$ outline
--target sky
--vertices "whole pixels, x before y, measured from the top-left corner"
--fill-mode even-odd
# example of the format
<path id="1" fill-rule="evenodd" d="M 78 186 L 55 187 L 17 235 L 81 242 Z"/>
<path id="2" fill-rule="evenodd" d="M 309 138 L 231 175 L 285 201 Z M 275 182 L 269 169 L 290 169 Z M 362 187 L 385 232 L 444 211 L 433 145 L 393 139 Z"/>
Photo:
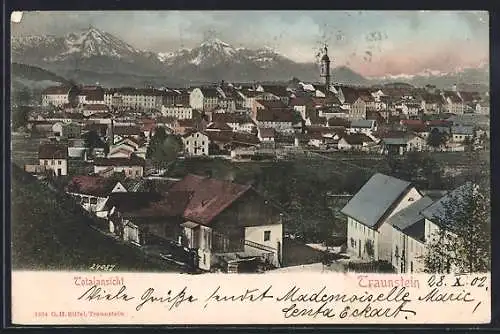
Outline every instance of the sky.
<path id="1" fill-rule="evenodd" d="M 24 35 L 63 35 L 93 26 L 116 36 L 137 48 L 157 52 L 170 52 L 182 48 L 193 48 L 210 37 L 215 37 L 237 47 L 253 48 L 267 46 L 275 49 L 282 54 L 297 62 L 315 62 L 317 53 L 322 44 L 327 43 L 332 66 L 348 66 L 364 76 L 377 76 L 421 73 L 426 70 L 448 72 L 463 68 L 478 67 L 489 63 L 489 18 L 487 12 L 475 11 L 120 11 L 74 12 L 25 12 L 20 23 L 11 24 L 13 36 Z"/>

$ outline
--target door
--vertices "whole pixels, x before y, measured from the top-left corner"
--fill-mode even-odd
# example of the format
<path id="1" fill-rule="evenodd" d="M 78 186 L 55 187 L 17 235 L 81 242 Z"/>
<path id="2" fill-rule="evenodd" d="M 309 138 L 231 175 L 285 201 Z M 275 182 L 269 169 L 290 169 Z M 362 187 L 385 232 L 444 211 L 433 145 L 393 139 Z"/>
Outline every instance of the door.
<path id="1" fill-rule="evenodd" d="M 361 239 L 359 239 L 358 244 L 358 257 L 362 258 L 361 257 L 361 248 L 362 250 L 361 243 Z"/>
<path id="2" fill-rule="evenodd" d="M 281 268 L 282 259 L 281 250 L 281 243 L 279 240 L 277 243 L 277 251 L 278 263 Z"/>
<path id="3" fill-rule="evenodd" d="M 57 170 L 57 175 L 60 176 L 61 176 L 62 172 L 62 170 L 63 169 L 59 168 Z"/>

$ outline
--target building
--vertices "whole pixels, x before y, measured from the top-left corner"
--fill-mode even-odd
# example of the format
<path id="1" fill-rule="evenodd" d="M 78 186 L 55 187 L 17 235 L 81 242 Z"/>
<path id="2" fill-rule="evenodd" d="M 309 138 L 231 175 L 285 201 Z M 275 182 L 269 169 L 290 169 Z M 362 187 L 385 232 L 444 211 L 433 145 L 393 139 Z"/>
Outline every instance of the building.
<path id="1" fill-rule="evenodd" d="M 104 93 L 104 100 L 106 105 L 118 108 L 151 109 L 155 109 L 160 110 L 163 103 L 163 92 L 159 90 L 148 88 L 139 89 L 137 88 L 127 88 L 106 89 Z"/>
<path id="2" fill-rule="evenodd" d="M 57 86 L 53 87 L 49 87 L 42 91 L 42 100 L 41 102 L 42 106 L 53 106 L 60 107 L 68 104 L 74 106 L 78 103 L 78 91 L 77 87 L 71 86 Z"/>
<path id="3" fill-rule="evenodd" d="M 403 133 L 399 134 L 393 134 L 386 136 L 384 134 L 380 141 L 382 154 L 388 154 L 403 155 L 408 152 L 413 151 L 422 151 L 426 150 L 427 146 L 426 139 L 417 135 L 410 133 Z"/>
<path id="4" fill-rule="evenodd" d="M 362 119 L 358 120 L 354 120 L 350 122 L 350 126 L 347 130 L 351 133 L 362 133 L 368 136 L 370 136 L 373 132 L 377 131 L 377 121 L 375 120 L 369 120 Z"/>
<path id="5" fill-rule="evenodd" d="M 342 151 L 366 151 L 370 150 L 373 146 L 375 144 L 371 138 L 366 135 L 362 133 L 355 133 L 353 134 L 346 134 L 342 135 L 338 142 L 338 149 Z"/>
<path id="6" fill-rule="evenodd" d="M 57 140 L 66 139 L 70 139 L 79 138 L 81 134 L 81 126 L 77 123 L 73 122 L 69 123 L 56 122 L 52 127 L 53 134 Z"/>
<path id="7" fill-rule="evenodd" d="M 426 248 L 425 243 L 425 218 L 421 212 L 431 205 L 433 201 L 430 197 L 424 196 L 393 215 L 387 220 L 387 224 L 392 227 L 391 232 L 392 240 L 391 263 L 397 273 L 418 273 L 424 271 L 424 260 Z"/>
<path id="8" fill-rule="evenodd" d="M 240 113 L 213 113 L 212 116 L 212 122 L 222 122 L 228 125 L 232 130 L 236 132 L 251 133 L 256 130 L 256 125 L 250 117 L 249 115 Z"/>
<path id="9" fill-rule="evenodd" d="M 263 110 L 258 110 L 256 116 L 255 122 L 258 128 L 272 128 L 281 133 L 288 134 L 294 133 L 293 122 L 294 118 L 293 111 L 285 109 L 267 109 Z"/>
<path id="10" fill-rule="evenodd" d="M 189 106 L 175 105 L 177 106 L 162 106 L 161 111 L 162 115 L 166 117 L 171 117 L 177 119 L 192 119 L 193 117 L 193 108 Z"/>
<path id="11" fill-rule="evenodd" d="M 443 91 L 442 95 L 445 101 L 444 105 L 444 109 L 449 113 L 456 114 L 463 114 L 465 109 L 464 104 L 462 100 L 458 94 L 454 91 Z"/>
<path id="12" fill-rule="evenodd" d="M 218 90 L 214 87 L 202 87 L 200 88 L 194 88 L 190 94 L 189 103 L 192 109 L 202 111 L 209 111 L 219 106 L 219 94 Z"/>
<path id="13" fill-rule="evenodd" d="M 421 199 L 423 196 L 410 182 L 405 181 L 389 176 L 378 173 L 371 177 L 368 181 L 354 196 L 341 211 L 341 212 L 347 216 L 347 251 L 354 256 L 363 260 L 376 261 L 380 260 L 392 263 L 393 249 L 393 227 L 387 223 L 390 218 L 413 203 Z"/>
<path id="14" fill-rule="evenodd" d="M 68 175 L 68 147 L 64 145 L 58 144 L 40 144 L 38 152 L 39 165 L 46 170 L 50 169 L 58 176 Z"/>
<path id="15" fill-rule="evenodd" d="M 325 88 L 326 86 L 325 96 L 330 93 L 331 76 L 330 69 L 330 60 L 328 56 L 328 50 L 326 44 L 324 47 L 324 53 L 321 59 L 320 70 L 320 75 L 325 81 Z"/>
<path id="16" fill-rule="evenodd" d="M 105 92 L 103 88 L 99 86 L 82 86 L 84 87 L 79 87 L 78 92 L 78 105 L 95 104 L 105 104 L 104 95 Z"/>
<path id="17" fill-rule="evenodd" d="M 85 104 L 80 106 L 83 115 L 86 117 L 93 116 L 91 115 L 106 114 L 110 112 L 109 107 L 105 104 L 100 104 L 97 103 L 93 104 Z"/>
<path id="18" fill-rule="evenodd" d="M 472 126 L 452 126 L 451 129 L 451 138 L 452 142 L 457 143 L 462 143 L 467 140 L 471 143 L 472 143 L 474 136 L 474 127 Z"/>
<path id="19" fill-rule="evenodd" d="M 127 190 L 121 182 L 110 179 L 97 176 L 75 176 L 70 180 L 65 189 L 66 193 L 72 196 L 86 211 L 94 213 L 99 217 L 104 218 L 106 214 L 103 212 L 104 206 L 110 194 L 117 192 L 127 192 Z"/>
<path id="20" fill-rule="evenodd" d="M 94 173 L 99 174 L 102 172 L 111 170 L 113 174 L 114 173 L 123 173 L 128 178 L 141 178 L 144 174 L 144 168 L 145 164 L 145 160 L 133 155 L 129 158 L 120 157 L 116 158 L 98 158 L 94 160 Z"/>
<path id="21" fill-rule="evenodd" d="M 209 156 L 209 139 L 207 135 L 202 132 L 198 131 L 190 131 L 181 136 L 184 147 L 184 150 L 187 155 L 196 156 Z"/>

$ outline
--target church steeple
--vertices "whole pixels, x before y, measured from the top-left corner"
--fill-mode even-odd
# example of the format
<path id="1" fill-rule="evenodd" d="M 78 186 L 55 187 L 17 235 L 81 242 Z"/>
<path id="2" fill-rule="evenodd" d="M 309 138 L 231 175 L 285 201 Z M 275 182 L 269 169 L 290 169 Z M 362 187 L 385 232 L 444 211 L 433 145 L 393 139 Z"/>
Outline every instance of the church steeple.
<path id="1" fill-rule="evenodd" d="M 331 80 L 330 73 L 330 60 L 328 54 L 328 49 L 326 43 L 323 50 L 324 54 L 321 59 L 320 76 L 325 79 L 325 84 L 326 94 L 329 94 L 330 90 L 330 83 L 331 85 L 330 78 Z"/>

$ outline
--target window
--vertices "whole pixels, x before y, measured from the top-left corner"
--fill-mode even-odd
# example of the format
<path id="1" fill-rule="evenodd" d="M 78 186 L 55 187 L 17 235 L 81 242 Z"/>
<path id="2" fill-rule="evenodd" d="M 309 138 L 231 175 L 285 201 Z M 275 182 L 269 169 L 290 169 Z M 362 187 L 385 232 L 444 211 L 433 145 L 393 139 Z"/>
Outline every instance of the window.
<path id="1" fill-rule="evenodd" d="M 271 232 L 272 231 L 264 231 L 264 241 L 268 241 L 270 240 Z"/>
<path id="2" fill-rule="evenodd" d="M 44 165 L 48 165 L 48 160 L 44 160 Z"/>
<path id="3" fill-rule="evenodd" d="M 93 197 L 94 198 L 90 198 L 90 204 L 97 204 L 97 198 Z"/>
<path id="4" fill-rule="evenodd" d="M 58 160 L 58 165 L 61 165 L 62 161 L 61 163 L 61 160 Z"/>
<path id="5" fill-rule="evenodd" d="M 51 160 L 51 165 L 54 165 L 54 160 Z"/>

